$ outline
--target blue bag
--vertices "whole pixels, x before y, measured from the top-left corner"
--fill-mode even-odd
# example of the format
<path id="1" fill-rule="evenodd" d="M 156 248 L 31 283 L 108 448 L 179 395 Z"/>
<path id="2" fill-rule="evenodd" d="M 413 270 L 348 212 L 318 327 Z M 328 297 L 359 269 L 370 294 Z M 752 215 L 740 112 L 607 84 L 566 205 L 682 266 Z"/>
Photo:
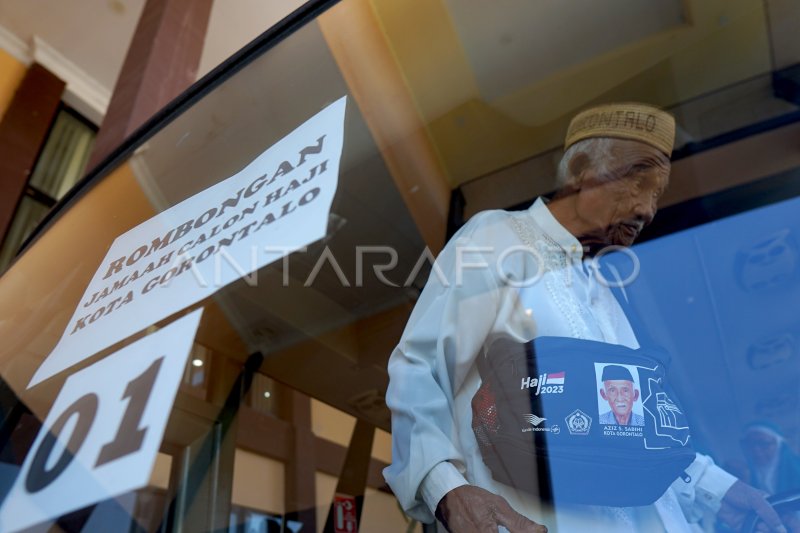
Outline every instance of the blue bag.
<path id="1" fill-rule="evenodd" d="M 483 459 L 496 481 L 527 491 L 542 499 L 555 502 L 624 507 L 652 504 L 679 477 L 688 478 L 684 471 L 694 459 L 689 427 L 684 412 L 667 381 L 668 354 L 652 346 L 634 349 L 619 345 L 560 337 L 539 337 L 527 343 L 506 339 L 496 340 L 477 361 L 482 383 L 472 400 L 473 428 Z"/>

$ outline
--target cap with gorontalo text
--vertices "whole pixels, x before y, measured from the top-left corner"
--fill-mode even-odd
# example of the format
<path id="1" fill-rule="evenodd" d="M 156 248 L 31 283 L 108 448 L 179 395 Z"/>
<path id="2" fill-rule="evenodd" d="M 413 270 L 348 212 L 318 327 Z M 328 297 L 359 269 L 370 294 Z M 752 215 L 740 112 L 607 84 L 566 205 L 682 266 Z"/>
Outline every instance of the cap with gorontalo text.
<path id="1" fill-rule="evenodd" d="M 675 134 L 675 120 L 672 115 L 656 107 L 641 103 L 629 102 L 602 105 L 583 110 L 574 117 L 570 123 L 565 140 L 565 150 L 577 142 L 589 138 L 609 137 L 640 141 L 655 147 L 669 157 L 673 150 Z"/>

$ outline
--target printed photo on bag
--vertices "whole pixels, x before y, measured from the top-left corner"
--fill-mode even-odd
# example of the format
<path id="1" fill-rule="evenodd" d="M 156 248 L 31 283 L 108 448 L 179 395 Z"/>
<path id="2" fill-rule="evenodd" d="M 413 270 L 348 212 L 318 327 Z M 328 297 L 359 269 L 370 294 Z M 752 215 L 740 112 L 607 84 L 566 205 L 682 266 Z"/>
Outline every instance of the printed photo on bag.
<path id="1" fill-rule="evenodd" d="M 597 381 L 597 392 L 599 423 L 603 425 L 613 425 L 621 427 L 645 425 L 638 371 L 636 366 L 612 363 L 595 363 L 595 369 Z"/>

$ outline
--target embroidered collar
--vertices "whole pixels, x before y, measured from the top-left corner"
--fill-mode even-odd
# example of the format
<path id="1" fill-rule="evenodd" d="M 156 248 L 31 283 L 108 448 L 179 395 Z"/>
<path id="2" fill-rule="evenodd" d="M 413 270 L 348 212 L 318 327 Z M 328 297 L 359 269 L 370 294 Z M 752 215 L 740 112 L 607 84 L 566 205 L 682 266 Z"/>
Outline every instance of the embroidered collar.
<path id="1" fill-rule="evenodd" d="M 583 247 L 579 240 L 560 224 L 557 219 L 553 216 L 542 197 L 539 197 L 528 210 L 528 212 L 535 222 L 549 238 L 553 241 L 568 255 L 574 260 L 580 261 L 583 256 Z"/>

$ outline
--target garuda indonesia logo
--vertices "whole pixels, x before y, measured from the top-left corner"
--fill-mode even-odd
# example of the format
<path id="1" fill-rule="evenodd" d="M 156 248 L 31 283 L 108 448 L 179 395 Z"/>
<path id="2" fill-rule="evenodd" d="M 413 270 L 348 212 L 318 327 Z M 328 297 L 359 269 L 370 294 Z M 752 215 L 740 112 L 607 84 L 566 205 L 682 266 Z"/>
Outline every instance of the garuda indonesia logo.
<path id="1" fill-rule="evenodd" d="M 577 409 L 569 414 L 565 419 L 568 429 L 571 435 L 588 435 L 591 427 L 592 419 L 585 413 L 579 409 Z"/>
<path id="2" fill-rule="evenodd" d="M 542 422 L 546 421 L 546 418 L 540 417 L 534 414 L 524 414 L 523 417 L 525 420 L 533 426 L 539 426 Z"/>
<path id="3" fill-rule="evenodd" d="M 541 425 L 547 420 L 545 417 L 541 417 L 532 413 L 527 413 L 522 415 L 523 418 L 531 427 L 525 427 L 520 430 L 524 433 L 539 432 L 548 432 L 557 436 L 560 432 L 560 427 L 554 424 L 549 427 Z"/>

